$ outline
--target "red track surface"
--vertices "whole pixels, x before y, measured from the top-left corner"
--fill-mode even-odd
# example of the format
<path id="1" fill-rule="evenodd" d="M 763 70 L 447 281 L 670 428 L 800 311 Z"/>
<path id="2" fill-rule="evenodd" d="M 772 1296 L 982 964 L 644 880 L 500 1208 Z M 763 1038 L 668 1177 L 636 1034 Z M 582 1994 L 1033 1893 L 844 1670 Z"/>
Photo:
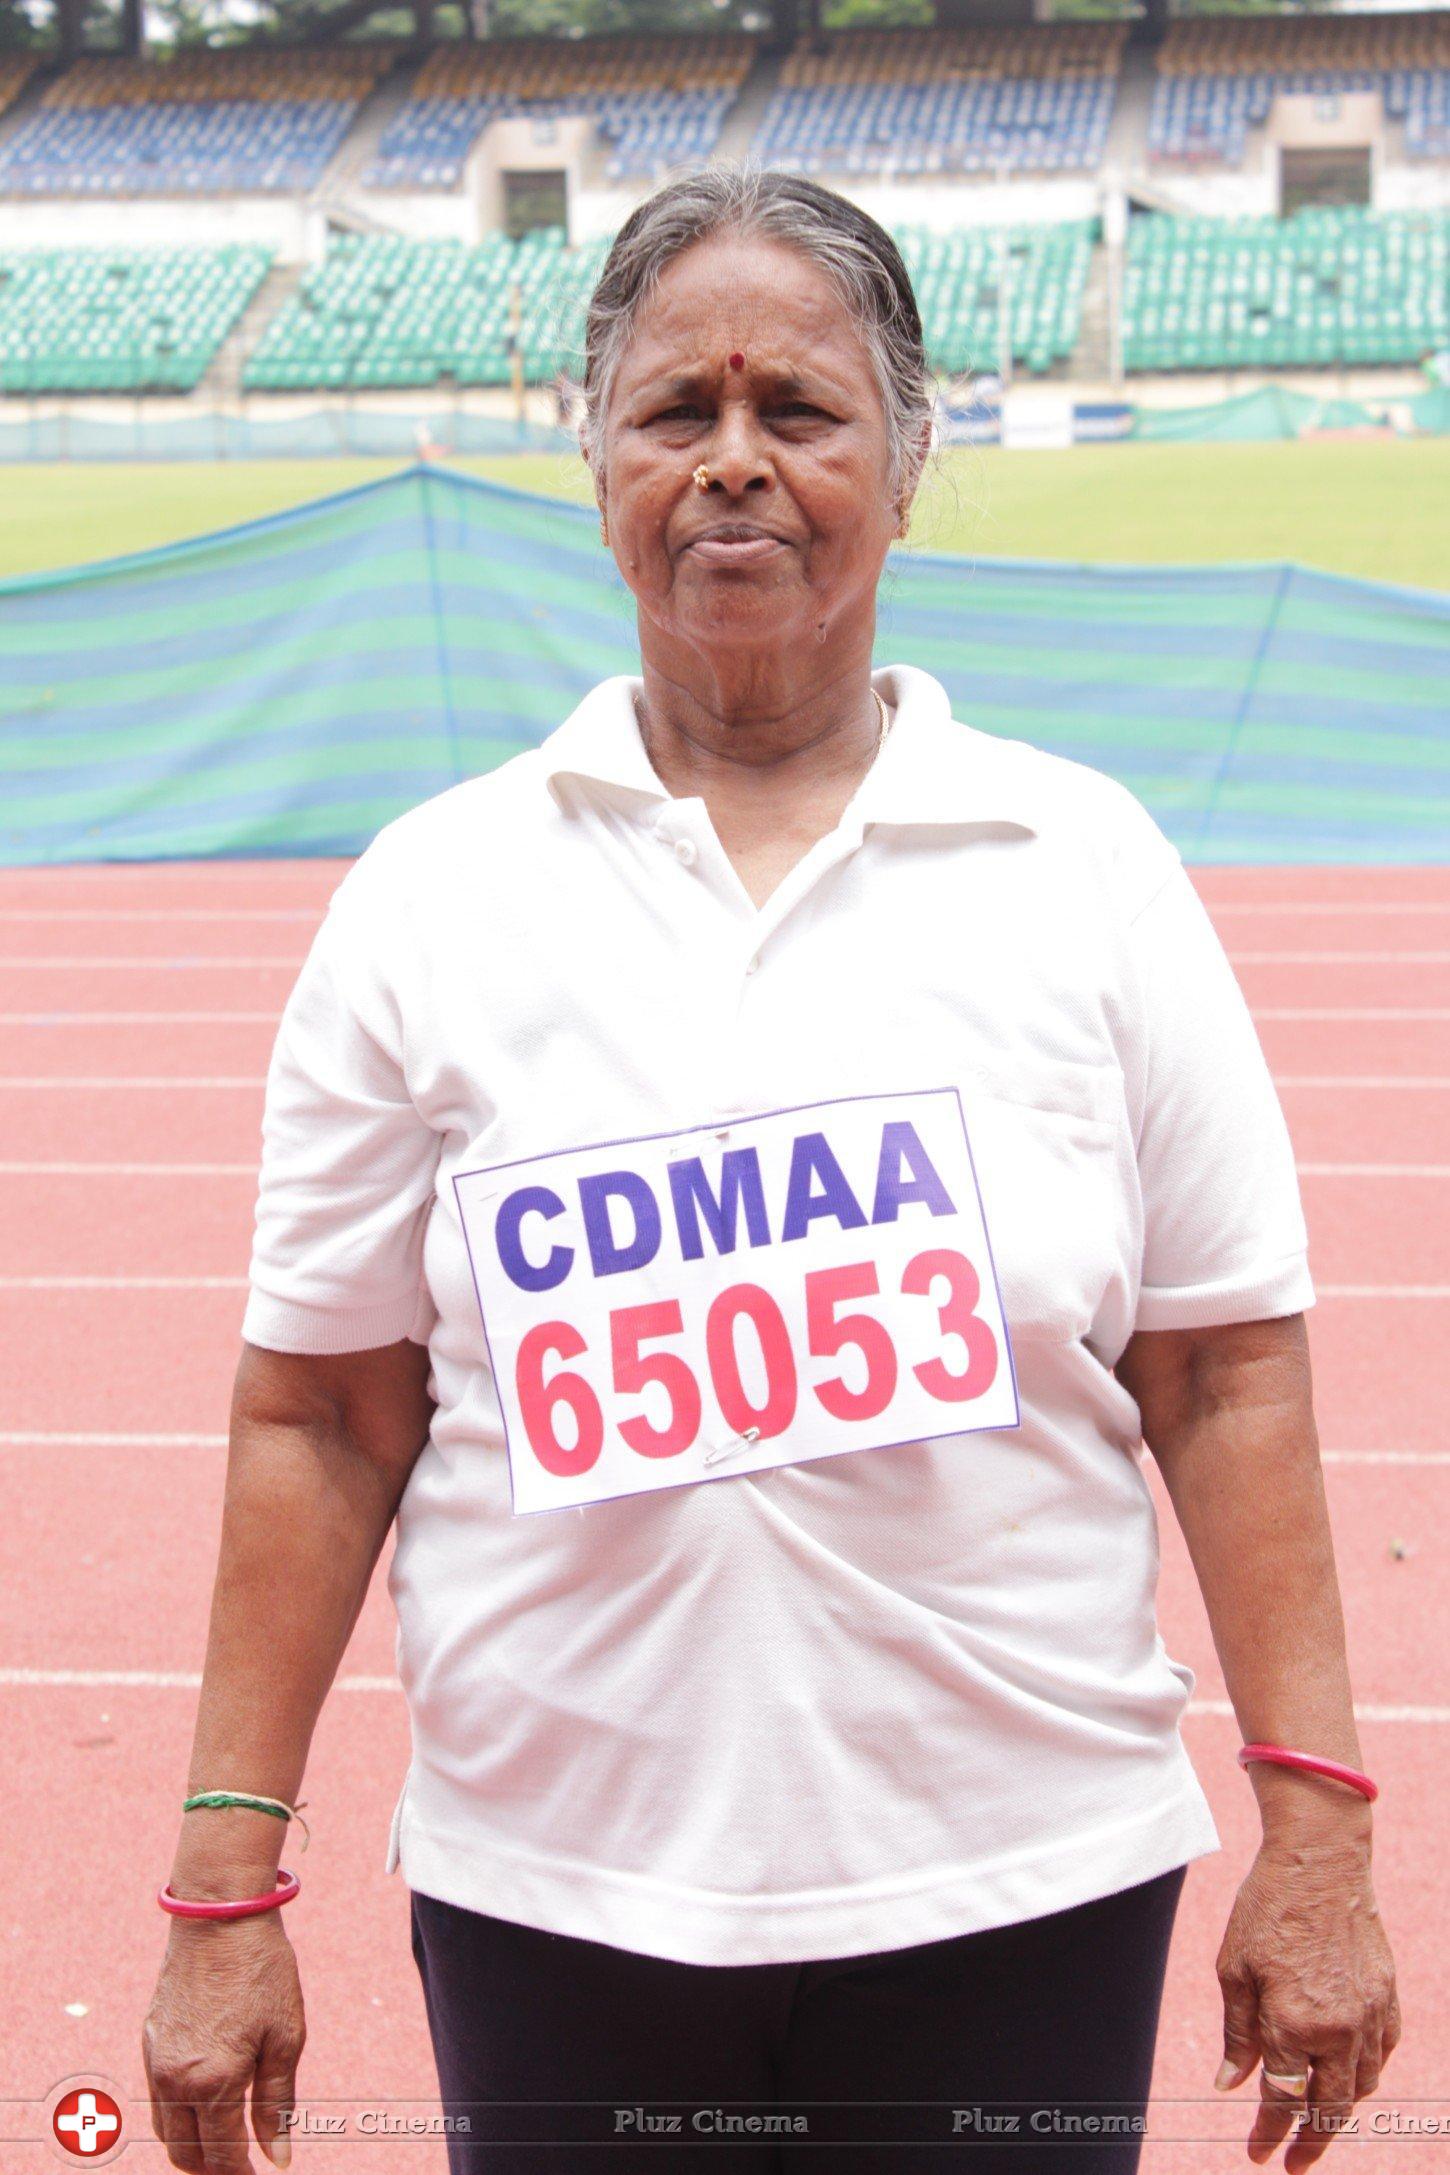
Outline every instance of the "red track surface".
<path id="1" fill-rule="evenodd" d="M 167 2165 L 150 2131 L 138 2037 L 166 1935 L 153 1892 L 168 1871 L 186 1768 L 220 1514 L 226 1417 L 247 1262 L 262 1086 L 276 1016 L 341 863 L 12 872 L 0 875 L 0 1300 L 4 1322 L 0 1454 L 11 1482 L 0 1615 L 0 1704 L 14 1843 L 1 1871 L 8 2027 L 0 2074 L 0 2175 L 57 2166 L 44 2100 L 78 2070 L 113 2078 L 127 2107 L 131 2166 Z M 1319 1302 L 1310 1316 L 1318 1411 L 1367 1762 L 1380 1781 L 1375 1881 L 1398 1958 L 1406 2032 L 1358 2143 L 1336 2143 L 1324 2164 L 1374 2175 L 1450 2169 L 1450 1941 L 1443 1810 L 1450 1771 L 1450 1439 L 1442 1390 L 1450 1293 L 1450 869 L 1223 869 L 1196 871 L 1260 1024 L 1299 1156 Z M 381 1568 L 315 1743 L 305 1794 L 316 1810 L 304 1884 L 287 1922 L 301 1959 L 310 2023 L 299 2097 L 314 2109 L 438 2103 L 420 1991 L 408 1947 L 406 1888 L 381 1872 L 389 1814 L 409 1755 L 406 1710 L 392 1680 L 393 1624 Z M 1195 1584 L 1166 1496 L 1155 1480 L 1164 1543 L 1160 1615 L 1169 1650 L 1199 1672 L 1187 1733 L 1226 1847 L 1191 1868 L 1170 1966 L 1146 2168 L 1165 2175 L 1248 2168 L 1242 2145 L 1257 2084 L 1224 2101 L 1210 2091 L 1221 2048 L 1215 1950 L 1256 1841 L 1254 1805 Z M 320 2175 L 373 2167 L 442 2175 L 442 2142 L 299 2143 L 293 2166 Z M 1404 2123 L 1436 2116 L 1440 2137 L 1403 2135 Z M 1403 2126 L 1394 2140 L 1373 2136 L 1375 2111 Z"/>

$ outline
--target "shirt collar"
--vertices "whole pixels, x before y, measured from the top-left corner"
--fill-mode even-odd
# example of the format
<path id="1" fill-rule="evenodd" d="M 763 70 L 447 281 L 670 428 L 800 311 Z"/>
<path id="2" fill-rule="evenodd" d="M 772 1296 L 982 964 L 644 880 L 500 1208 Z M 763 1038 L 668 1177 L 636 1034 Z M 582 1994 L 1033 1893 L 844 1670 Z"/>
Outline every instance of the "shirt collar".
<path id="1" fill-rule="evenodd" d="M 850 811 L 864 824 L 1007 824 L 1034 833 L 1042 820 L 1028 770 L 1033 750 L 956 721 L 946 689 L 930 675 L 912 666 L 889 666 L 873 672 L 873 683 L 896 716 L 885 745 L 854 796 Z M 598 683 L 539 748 L 545 777 L 557 799 L 560 780 L 577 778 L 659 802 L 671 797 L 650 763 L 638 727 L 634 703 L 643 685 L 636 676 L 617 675 Z"/>

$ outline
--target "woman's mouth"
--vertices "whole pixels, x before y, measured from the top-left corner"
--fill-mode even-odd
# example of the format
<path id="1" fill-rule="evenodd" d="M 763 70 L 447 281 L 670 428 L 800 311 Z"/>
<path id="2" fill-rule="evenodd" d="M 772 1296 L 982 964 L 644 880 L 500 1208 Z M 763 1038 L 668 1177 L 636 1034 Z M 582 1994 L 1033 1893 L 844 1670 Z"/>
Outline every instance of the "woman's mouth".
<path id="1" fill-rule="evenodd" d="M 755 565 L 788 548 L 784 539 L 774 533 L 750 523 L 726 523 L 717 525 L 689 542 L 685 548 L 708 563 L 721 567 L 745 567 Z"/>

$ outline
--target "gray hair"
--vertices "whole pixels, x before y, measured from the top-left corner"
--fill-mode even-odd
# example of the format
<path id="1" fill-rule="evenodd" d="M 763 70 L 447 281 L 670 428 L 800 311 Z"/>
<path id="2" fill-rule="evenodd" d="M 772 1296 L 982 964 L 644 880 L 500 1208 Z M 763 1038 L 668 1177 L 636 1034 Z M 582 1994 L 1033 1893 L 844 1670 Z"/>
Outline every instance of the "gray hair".
<path id="1" fill-rule="evenodd" d="M 722 163 L 670 182 L 636 208 L 617 235 L 591 298 L 586 321 L 581 444 L 598 478 L 605 472 L 607 413 L 618 368 L 633 334 L 635 319 L 669 263 L 696 243 L 720 231 L 759 235 L 799 251 L 832 280 L 866 345 L 887 425 L 891 491 L 898 500 L 914 490 L 927 451 L 934 401 L 918 306 L 898 247 L 887 231 L 850 201 L 798 174 Z"/>

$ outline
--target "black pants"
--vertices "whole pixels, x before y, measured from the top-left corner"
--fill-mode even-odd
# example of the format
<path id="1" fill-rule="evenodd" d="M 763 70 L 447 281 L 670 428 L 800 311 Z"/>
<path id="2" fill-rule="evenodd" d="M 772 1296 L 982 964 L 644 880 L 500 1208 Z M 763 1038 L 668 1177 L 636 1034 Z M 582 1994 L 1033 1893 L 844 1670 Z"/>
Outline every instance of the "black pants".
<path id="1" fill-rule="evenodd" d="M 1132 2175 L 1138 2166 L 1167 1954 L 1186 1866 L 1125 1890 L 1045 1917 L 879 1954 L 787 1964 L 705 1966 L 660 1959 L 467 1911 L 419 1892 L 412 1895 L 412 1946 L 423 1984 L 447 2125 L 450 2175 L 667 2175 L 676 2168 L 768 2175 L 789 2165 L 808 2175 L 914 2175 L 919 2168 L 1063 2175 Z"/>

